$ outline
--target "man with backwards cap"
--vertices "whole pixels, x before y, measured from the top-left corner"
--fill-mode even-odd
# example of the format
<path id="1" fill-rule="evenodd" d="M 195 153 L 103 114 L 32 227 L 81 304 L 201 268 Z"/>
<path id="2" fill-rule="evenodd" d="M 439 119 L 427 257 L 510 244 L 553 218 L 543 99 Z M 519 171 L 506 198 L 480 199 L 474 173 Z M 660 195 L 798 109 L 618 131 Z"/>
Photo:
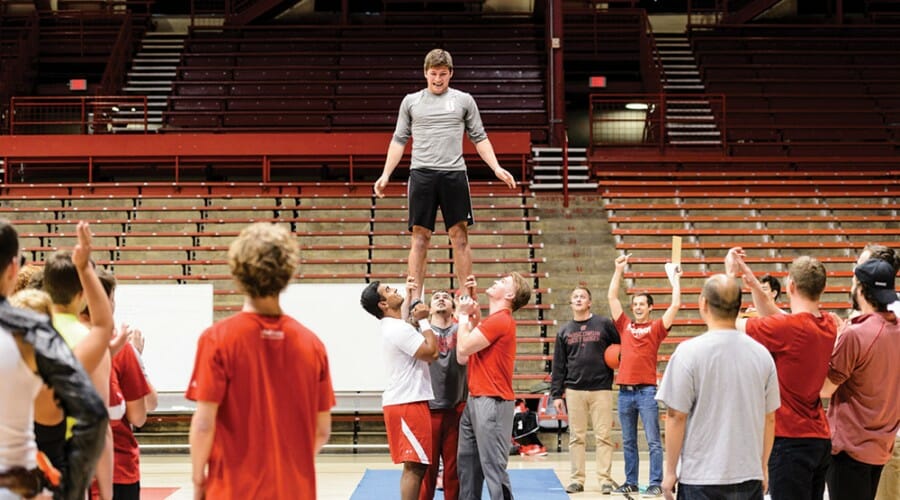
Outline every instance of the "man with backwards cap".
<path id="1" fill-rule="evenodd" d="M 827 476 L 829 497 L 834 500 L 869 500 L 874 499 L 883 466 L 890 460 L 895 437 L 900 425 L 900 367 L 897 362 L 900 357 L 900 328 L 895 314 L 887 307 L 896 302 L 895 279 L 896 269 L 890 262 L 877 258 L 870 258 L 855 268 L 852 296 L 861 314 L 851 319 L 838 337 L 830 360 L 828 374 L 821 392 L 822 397 L 832 397 L 827 414 L 832 433 L 832 463 Z"/>

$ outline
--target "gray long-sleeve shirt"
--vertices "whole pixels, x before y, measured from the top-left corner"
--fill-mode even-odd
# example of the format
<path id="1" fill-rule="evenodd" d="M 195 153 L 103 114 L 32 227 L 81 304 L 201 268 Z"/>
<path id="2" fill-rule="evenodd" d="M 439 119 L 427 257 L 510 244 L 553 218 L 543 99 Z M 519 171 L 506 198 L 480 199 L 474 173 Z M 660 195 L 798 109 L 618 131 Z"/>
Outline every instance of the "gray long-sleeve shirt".
<path id="1" fill-rule="evenodd" d="M 444 93 L 436 95 L 426 89 L 406 95 L 401 104 L 392 141 L 404 145 L 412 138 L 413 142 L 411 161 L 411 169 L 424 168 L 438 170 L 465 170 L 466 166 L 463 157 L 462 138 L 464 130 L 471 141 L 476 144 L 487 138 L 476 103 L 470 94 L 449 87 Z"/>

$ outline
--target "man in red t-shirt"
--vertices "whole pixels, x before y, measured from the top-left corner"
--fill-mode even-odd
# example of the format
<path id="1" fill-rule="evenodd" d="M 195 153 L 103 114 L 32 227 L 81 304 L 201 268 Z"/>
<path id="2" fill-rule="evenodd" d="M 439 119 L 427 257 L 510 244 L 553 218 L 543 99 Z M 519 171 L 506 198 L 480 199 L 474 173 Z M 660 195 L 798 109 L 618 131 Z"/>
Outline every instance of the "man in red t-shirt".
<path id="1" fill-rule="evenodd" d="M 659 427 L 659 408 L 656 400 L 657 382 L 657 357 L 660 344 L 667 336 L 681 305 L 680 266 L 674 269 L 671 280 L 672 288 L 672 301 L 660 319 L 651 320 L 650 315 L 653 309 L 653 297 L 647 292 L 632 294 L 631 305 L 634 320 L 628 317 L 618 297 L 624 270 L 628 262 L 628 255 L 621 255 L 615 259 L 615 271 L 610 284 L 607 296 L 611 314 L 621 338 L 621 359 L 616 381 L 620 388 L 617 408 L 622 429 L 626 482 L 613 492 L 621 494 L 638 493 L 639 459 L 637 445 L 637 421 L 639 416 L 643 424 L 650 454 L 650 465 L 649 484 L 646 494 L 652 496 L 662 496 L 663 453 Z"/>
<path id="2" fill-rule="evenodd" d="M 468 364 L 468 378 L 469 396 L 460 422 L 457 470 L 460 484 L 459 497 L 463 499 L 482 498 L 482 486 L 486 483 L 491 500 L 513 498 L 507 470 L 508 452 L 512 430 L 515 397 L 512 386 L 512 379 L 516 349 L 516 325 L 512 313 L 529 302 L 533 289 L 520 274 L 513 272 L 496 281 L 485 292 L 489 300 L 489 316 L 479 321 L 477 304 L 468 296 L 461 297 L 458 309 L 457 356 L 459 364 Z M 469 277 L 467 283 L 475 278 Z"/>
<path id="3" fill-rule="evenodd" d="M 140 499 L 140 457 L 138 445 L 131 426 L 140 427 L 146 422 L 147 414 L 155 409 L 156 399 L 156 392 L 147 379 L 135 347 L 130 344 L 120 350 L 113 358 L 113 375 L 117 378 L 121 394 L 126 406 L 124 418 L 111 422 L 113 436 L 115 457 L 113 483 L 114 499 L 119 500 Z"/>
<path id="4" fill-rule="evenodd" d="M 242 311 L 211 326 L 199 338 L 193 373 L 185 397 L 198 402 L 190 430 L 192 477 L 196 498 L 233 499 L 268 498 L 316 498 L 315 456 L 329 438 L 331 423 L 330 410 L 335 404 L 326 351 L 323 344 L 315 334 L 282 311 L 278 296 L 286 288 L 298 266 L 299 252 L 296 240 L 287 229 L 267 223 L 256 223 L 244 229 L 228 249 L 228 260 L 232 275 L 245 296 Z"/>
<path id="5" fill-rule="evenodd" d="M 743 277 L 744 283 L 750 288 L 759 317 L 738 319 L 737 326 L 768 349 L 775 361 L 782 405 L 776 411 L 775 440 L 768 464 L 769 492 L 773 500 L 795 500 L 822 499 L 826 474 L 830 461 L 831 440 L 829 428 L 819 394 L 828 371 L 828 364 L 835 341 L 838 323 L 834 315 L 821 313 L 817 302 L 826 285 L 826 271 L 824 265 L 816 259 L 808 256 L 797 257 L 790 265 L 785 285 L 789 297 L 791 313 L 786 314 L 778 308 L 770 294 L 766 293 L 743 258 L 744 251 L 738 247 L 729 250 L 725 261 L 726 271 L 730 276 Z"/>

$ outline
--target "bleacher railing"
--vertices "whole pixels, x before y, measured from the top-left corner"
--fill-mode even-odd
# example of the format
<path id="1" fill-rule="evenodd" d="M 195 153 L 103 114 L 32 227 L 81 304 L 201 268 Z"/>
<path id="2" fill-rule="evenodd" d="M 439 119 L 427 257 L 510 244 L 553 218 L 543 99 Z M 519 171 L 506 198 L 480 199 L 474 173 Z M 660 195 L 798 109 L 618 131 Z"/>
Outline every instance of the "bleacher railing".
<path id="1" fill-rule="evenodd" d="M 134 48 L 133 41 L 133 30 L 130 12 L 126 12 L 125 17 L 121 26 L 103 74 L 99 91 L 99 95 L 114 95 L 119 93 L 124 84 L 127 71 L 130 63 Z"/>
<path id="2" fill-rule="evenodd" d="M 590 129 L 590 147 L 592 151 L 605 148 L 638 148 L 663 152 L 669 149 L 693 145 L 685 142 L 673 141 L 667 131 L 675 129 L 688 130 L 701 127 L 706 128 L 712 123 L 722 139 L 718 144 L 706 145 L 707 149 L 717 148 L 724 151 L 726 146 L 725 140 L 727 129 L 725 110 L 725 96 L 721 94 L 675 94 L 658 93 L 654 94 L 591 94 L 589 105 Z M 680 115 L 677 121 L 668 115 L 668 106 L 675 101 L 696 103 L 704 112 L 690 116 Z"/>
<path id="3" fill-rule="evenodd" d="M 9 131 L 11 135 L 66 133 L 71 134 L 109 134 L 115 124 L 127 119 L 119 117 L 119 112 L 126 111 L 132 115 L 142 113 L 142 118 L 127 118 L 129 124 L 142 126 L 145 133 L 147 132 L 147 96 L 83 96 L 79 97 L 12 97 L 9 115 Z"/>
<path id="4" fill-rule="evenodd" d="M 73 135 L 40 135 L 0 136 L 0 160 L 6 165 L 16 165 L 17 171 L 12 176 L 8 168 L 4 173 L 3 183 L 58 182 L 60 175 L 79 182 L 130 181 L 182 182 L 186 180 L 209 180 L 213 178 L 234 178 L 266 183 L 307 179 L 321 180 L 325 170 L 350 186 L 364 186 L 367 191 L 383 167 L 385 150 L 391 138 L 391 132 L 334 133 L 251 133 L 224 135 L 219 134 Z M 495 152 L 502 165 L 521 182 L 525 180 L 531 151 L 530 133 L 526 132 L 501 132 L 490 134 Z M 492 178 L 469 141 L 464 141 L 463 150 L 472 170 L 471 179 L 478 170 L 481 177 Z"/>

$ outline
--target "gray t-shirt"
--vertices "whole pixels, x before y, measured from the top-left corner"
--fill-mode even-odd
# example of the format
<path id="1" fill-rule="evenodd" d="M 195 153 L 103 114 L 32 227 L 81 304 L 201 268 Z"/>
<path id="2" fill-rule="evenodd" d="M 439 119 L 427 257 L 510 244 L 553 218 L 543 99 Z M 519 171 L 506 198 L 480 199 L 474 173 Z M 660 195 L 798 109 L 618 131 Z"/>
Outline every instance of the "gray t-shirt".
<path id="1" fill-rule="evenodd" d="M 456 348 L 456 336 L 458 325 L 454 323 L 445 329 L 431 325 L 437 341 L 439 350 L 439 358 L 429 364 L 434 399 L 429 402 L 429 409 L 450 409 L 465 401 L 468 394 L 466 372 L 466 367 L 457 363 Z"/>
<path id="2" fill-rule="evenodd" d="M 463 157 L 462 137 L 464 130 L 471 141 L 477 144 L 487 138 L 476 103 L 470 94 L 449 87 L 444 93 L 436 95 L 426 89 L 406 95 L 401 103 L 396 126 L 392 141 L 404 145 L 412 138 L 413 142 L 410 169 L 422 168 L 451 171 L 456 170 L 465 170 L 466 166 Z"/>
<path id="3" fill-rule="evenodd" d="M 734 330 L 720 330 L 709 332 L 680 344 L 671 358 L 665 372 L 656 397 L 668 407 L 688 415 L 680 462 L 679 482 L 694 485 L 712 485 L 735 484 L 750 480 L 763 480 L 762 457 L 766 414 L 774 411 L 781 405 L 775 364 L 771 356 L 763 346 L 745 334 Z"/>

